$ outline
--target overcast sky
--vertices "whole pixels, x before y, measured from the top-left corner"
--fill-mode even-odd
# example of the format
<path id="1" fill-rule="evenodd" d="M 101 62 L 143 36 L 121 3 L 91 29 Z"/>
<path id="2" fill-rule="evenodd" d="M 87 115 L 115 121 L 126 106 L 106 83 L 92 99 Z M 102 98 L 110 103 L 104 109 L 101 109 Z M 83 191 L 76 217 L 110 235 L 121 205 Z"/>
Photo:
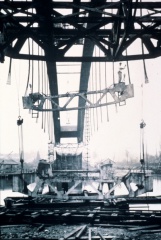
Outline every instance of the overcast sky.
<path id="1" fill-rule="evenodd" d="M 7 84 L 8 77 L 9 61 L 7 57 L 4 64 L 0 64 L 0 70 L 1 74 L 0 79 L 0 107 L 1 111 L 0 126 L 0 154 L 9 154 L 11 151 L 13 155 L 14 154 L 19 153 L 19 139 L 17 122 L 19 114 L 24 121 L 23 126 L 23 140 L 24 152 L 25 154 L 32 153 L 32 157 L 36 157 L 37 152 L 39 151 L 42 158 L 47 158 L 48 139 L 47 129 L 45 133 L 43 132 L 41 120 L 40 122 L 39 118 L 37 123 L 35 118 L 34 120 L 28 110 L 22 108 L 22 96 L 24 96 L 27 83 L 27 77 L 26 73 L 28 69 L 28 65 L 27 61 L 23 61 L 13 60 L 12 64 L 11 79 L 11 83 Z"/>
<path id="2" fill-rule="evenodd" d="M 140 158 L 140 139 L 141 135 L 140 130 L 140 123 L 143 119 L 147 125 L 144 129 L 144 138 L 145 146 L 147 153 L 154 155 L 160 151 L 161 143 L 161 104 L 160 106 L 161 98 L 160 90 L 161 88 L 161 70 L 160 65 L 161 57 L 156 59 L 146 61 L 146 67 L 148 75 L 149 83 L 145 83 L 145 80 L 142 61 L 134 61 L 129 63 L 130 69 L 130 75 L 131 81 L 134 85 L 134 98 L 127 99 L 126 106 L 117 107 L 117 112 L 114 106 L 109 106 L 109 122 L 104 123 L 100 124 L 98 133 L 94 137 L 92 141 L 94 147 L 97 141 L 99 142 L 99 146 L 96 151 L 103 158 L 107 156 L 116 161 L 126 156 L 128 151 L 129 157 Z"/>

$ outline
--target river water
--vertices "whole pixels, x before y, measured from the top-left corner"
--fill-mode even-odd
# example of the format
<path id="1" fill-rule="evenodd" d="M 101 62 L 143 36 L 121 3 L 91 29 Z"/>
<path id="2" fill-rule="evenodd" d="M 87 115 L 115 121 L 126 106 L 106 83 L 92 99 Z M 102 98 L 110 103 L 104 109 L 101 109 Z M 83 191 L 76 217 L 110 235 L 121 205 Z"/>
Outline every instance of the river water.
<path id="1" fill-rule="evenodd" d="M 0 205 L 4 205 L 4 199 L 7 197 L 27 197 L 27 195 L 17 192 L 13 192 L 12 189 L 12 181 L 9 179 L 5 179 L 5 189 L 3 181 L 1 181 L 0 188 Z M 153 191 L 147 193 L 143 195 L 147 196 L 161 196 L 161 175 L 155 175 L 153 179 Z M 148 210 L 161 210 L 161 204 L 136 204 L 134 205 L 130 205 L 131 209 L 138 209 L 143 210 L 141 209 Z M 128 192 L 124 184 L 121 183 L 115 190 L 115 196 L 124 195 L 128 195 Z"/>

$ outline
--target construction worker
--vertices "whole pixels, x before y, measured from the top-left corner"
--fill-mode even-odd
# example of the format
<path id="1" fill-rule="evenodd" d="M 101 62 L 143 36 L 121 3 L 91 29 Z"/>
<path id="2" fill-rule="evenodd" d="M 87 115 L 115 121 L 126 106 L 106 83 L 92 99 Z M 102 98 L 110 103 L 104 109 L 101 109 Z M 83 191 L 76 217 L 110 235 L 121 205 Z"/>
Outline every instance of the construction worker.
<path id="1" fill-rule="evenodd" d="M 119 67 L 118 76 L 118 82 L 120 83 L 121 82 L 125 82 L 125 78 L 126 74 L 124 72 L 126 66 L 126 64 L 123 68 L 122 63 L 119 63 Z"/>

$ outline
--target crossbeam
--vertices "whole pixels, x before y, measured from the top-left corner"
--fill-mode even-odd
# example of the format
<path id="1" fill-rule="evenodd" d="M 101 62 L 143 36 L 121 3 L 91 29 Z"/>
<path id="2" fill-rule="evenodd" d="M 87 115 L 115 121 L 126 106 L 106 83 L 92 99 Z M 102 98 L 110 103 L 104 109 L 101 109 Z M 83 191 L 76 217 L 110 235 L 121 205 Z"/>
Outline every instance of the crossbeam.
<path id="1" fill-rule="evenodd" d="M 0 0 L 0 17 L 1 21 L 0 28 L 0 61 L 4 62 L 6 56 L 17 59 L 35 60 L 57 62 L 106 62 L 134 60 L 155 58 L 161 56 L 161 42 L 160 38 L 161 32 L 161 2 L 147 1 L 135 2 L 131 0 L 110 2 L 107 2 L 103 0 L 86 2 L 78 1 L 80 2 L 56 1 L 48 0 L 48 4 L 44 5 L 44 0 L 20 1 L 6 1 Z M 94 55 L 85 56 L 67 55 L 70 48 L 76 44 L 83 45 L 86 39 L 87 39 L 101 50 L 102 55 L 92 56 Z M 32 39 L 45 53 L 44 55 L 35 54 L 30 51 L 24 52 L 23 50 L 27 40 Z M 142 51 L 140 46 L 135 53 L 131 52 L 132 46 L 140 39 L 146 51 Z M 47 50 L 49 54 L 46 54 Z"/>
<path id="2" fill-rule="evenodd" d="M 23 108 L 26 109 L 30 109 L 40 111 L 62 111 L 77 110 L 84 109 L 95 108 L 118 103 L 125 102 L 127 98 L 131 98 L 134 97 L 134 93 L 133 84 L 125 85 L 125 83 L 117 83 L 119 84 L 114 84 L 111 88 L 107 88 L 102 90 L 97 91 L 81 92 L 71 93 L 61 94 L 54 96 L 48 96 L 44 94 L 37 93 L 33 93 L 23 97 Z M 69 105 L 75 97 L 79 97 L 85 100 L 86 102 L 85 106 L 79 107 L 81 106 L 71 107 Z M 99 97 L 94 103 L 90 101 L 88 97 L 89 95 L 93 95 L 95 94 L 99 94 Z M 62 106 L 55 101 L 55 99 L 59 99 L 61 98 L 65 98 L 67 99 L 64 105 Z M 50 101 L 54 107 L 55 108 L 43 108 L 46 100 Z M 108 93 L 110 94 L 113 99 L 113 100 L 108 102 L 103 100 L 107 99 L 106 97 Z"/>

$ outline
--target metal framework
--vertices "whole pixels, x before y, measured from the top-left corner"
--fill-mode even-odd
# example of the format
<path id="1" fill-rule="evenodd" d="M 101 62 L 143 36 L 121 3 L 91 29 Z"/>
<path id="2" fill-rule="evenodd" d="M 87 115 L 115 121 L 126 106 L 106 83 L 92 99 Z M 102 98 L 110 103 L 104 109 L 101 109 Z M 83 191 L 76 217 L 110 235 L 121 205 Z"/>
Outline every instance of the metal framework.
<path id="1" fill-rule="evenodd" d="M 60 62 L 77 61 L 81 62 L 102 61 L 118 61 L 144 59 L 157 57 L 161 55 L 161 42 L 160 38 L 161 34 L 161 19 L 160 15 L 161 11 L 161 2 L 123 0 L 118 1 L 94 0 L 87 2 L 81 0 L 65 1 L 55 1 L 49 0 L 45 2 L 45 6 L 43 0 L 21 1 L 4 1 L 0 0 L 0 17 L 1 21 L 0 26 L 0 44 L 1 62 L 4 62 L 4 56 L 8 56 L 12 58 L 21 59 L 27 59 Z M 75 44 L 88 44 L 87 41 L 91 44 L 96 45 L 103 51 L 103 56 L 93 56 L 89 50 L 88 54 L 84 54 L 80 57 L 74 53 L 74 56 L 66 56 L 69 49 Z M 28 38 L 33 39 L 44 51 L 44 56 L 35 55 L 30 53 L 22 54 L 21 49 Z M 140 38 L 146 50 L 145 54 L 141 51 L 134 54 L 129 52 L 130 46 L 138 39 Z M 62 14 L 60 10 L 64 10 Z M 125 53 L 127 49 L 127 56 Z"/>
<path id="2" fill-rule="evenodd" d="M 45 61 L 46 63 L 49 82 L 50 97 L 39 93 L 29 95 L 24 97 L 24 107 L 35 110 L 42 111 L 53 111 L 53 122 L 54 126 L 55 142 L 59 144 L 62 137 L 76 137 L 80 144 L 83 140 L 83 136 L 85 109 L 90 108 L 98 107 L 111 104 L 120 103 L 128 98 L 133 96 L 133 84 L 123 86 L 117 85 L 110 89 L 106 89 L 98 91 L 88 92 L 88 83 L 91 65 L 92 62 L 110 62 L 136 60 L 155 58 L 161 56 L 161 1 L 127 0 L 93 0 L 89 1 L 79 0 L 68 1 L 40 0 L 26 0 L 22 1 L 10 0 L 0 0 L 0 61 L 2 64 L 5 60 L 5 56 L 15 59 L 21 59 L 41 61 Z M 57 62 L 81 62 L 81 67 L 79 92 L 60 95 L 58 91 Z M 78 110 L 77 131 L 61 131 L 60 122 L 60 111 L 67 111 L 70 110 Z M 29 38 L 42 49 L 41 54 L 31 52 L 30 49 L 24 50 Z M 76 45 L 83 48 L 81 57 L 77 52 L 70 53 L 71 48 Z M 88 94 L 99 94 L 100 98 L 94 103 L 89 100 Z M 104 103 L 103 99 L 109 92 L 114 101 Z M 78 99 L 78 106 L 69 108 L 69 105 L 76 96 Z M 44 109 L 43 107 L 45 100 L 50 100 L 51 104 L 51 109 Z M 61 107 L 58 100 L 63 97 L 68 98 L 67 102 Z M 34 191 L 35 195 L 42 182 L 41 180 L 37 185 Z M 94 53 L 95 45 L 100 49 L 99 53 Z M 72 189 L 80 182 L 75 183 Z M 58 197 L 62 198 L 59 193 Z M 49 180 L 45 180 L 49 183 Z"/>
<path id="3" fill-rule="evenodd" d="M 41 193 L 39 191 L 40 189 L 43 190 L 44 186 L 48 185 L 51 191 L 50 193 L 43 195 L 46 198 L 63 200 L 71 200 L 76 198 L 78 200 L 103 200 L 109 199 L 116 188 L 122 183 L 124 183 L 129 191 L 129 197 L 133 197 L 148 191 L 152 191 L 152 176 L 150 171 L 145 171 L 147 172 L 141 171 L 128 171 L 125 176 L 112 176 L 112 172 L 107 175 L 106 171 L 102 169 L 93 170 L 89 171 L 85 170 L 53 170 L 51 175 L 49 177 L 41 176 L 41 179 L 37 178 L 35 185 L 30 192 L 31 196 L 35 197 L 39 197 Z M 131 181 L 132 182 L 139 186 L 142 178 L 147 178 L 143 180 L 144 184 L 144 187 L 135 191 L 130 185 Z M 64 183 L 68 185 L 73 182 L 72 186 L 66 188 L 66 191 L 63 191 L 63 189 L 57 189 L 57 183 Z M 103 185 L 108 183 L 109 189 L 103 192 Z M 81 188 L 77 188 L 80 184 Z M 97 187 L 95 186 L 97 182 Z M 85 174 L 88 173 L 88 176 Z"/>
<path id="4" fill-rule="evenodd" d="M 114 84 L 114 86 L 113 87 L 98 91 L 94 91 L 75 93 L 70 93 L 62 94 L 55 96 L 48 96 L 38 93 L 32 93 L 27 96 L 23 97 L 23 105 L 25 109 L 30 109 L 40 111 L 65 111 L 76 110 L 93 108 L 100 107 L 108 105 L 115 104 L 123 102 L 125 102 L 127 98 L 130 98 L 134 96 L 133 84 L 125 85 L 125 83 L 117 83 L 119 84 Z M 86 105 L 81 107 L 80 106 L 70 107 L 70 104 L 75 97 L 83 98 L 86 102 Z M 92 102 L 88 99 L 88 95 L 93 95 L 95 94 L 99 94 L 99 97 L 96 102 Z M 62 106 L 58 105 L 55 100 L 55 99 L 59 99 L 61 98 L 67 98 L 66 103 Z M 53 103 L 54 107 L 55 108 L 43 108 L 46 100 L 48 100 Z M 105 101 L 107 93 L 111 94 L 112 98 L 113 98 L 112 101 Z"/>
<path id="5" fill-rule="evenodd" d="M 62 1 L 47 0 L 44 5 L 44 0 L 17 1 L 13 0 L 8 1 L 0 0 L 0 62 L 5 62 L 5 56 L 15 59 L 37 60 L 46 62 L 51 96 L 58 96 L 58 84 L 56 62 L 81 62 L 81 65 L 78 108 L 82 111 L 78 111 L 77 136 L 78 142 L 82 142 L 83 138 L 84 120 L 85 111 L 87 100 L 81 93 L 81 89 L 86 93 L 88 89 L 88 83 L 90 72 L 91 62 L 104 62 L 123 61 L 145 59 L 154 58 L 161 55 L 161 1 L 127 0 L 113 0 L 109 1 L 105 0 L 96 0 L 86 1 L 82 0 Z M 53 111 L 53 118 L 55 141 L 60 142 L 61 135 L 59 111 Z M 24 52 L 23 50 L 28 42 L 28 39 L 32 39 L 42 50 L 42 54 L 35 54 L 28 49 Z M 75 53 L 68 55 L 69 50 L 75 45 L 82 46 L 82 57 Z M 59 105 L 59 98 L 56 98 L 52 104 L 52 109 Z M 100 54 L 94 54 L 94 48 L 96 46 L 100 49 Z M 141 47 L 132 48 L 136 45 Z"/>
<path id="6" fill-rule="evenodd" d="M 50 92 L 51 96 L 59 96 L 58 89 L 56 62 L 81 62 L 80 84 L 79 90 L 87 93 L 91 62 L 111 62 L 154 58 L 161 55 L 161 1 L 155 1 L 121 0 L 117 1 L 97 0 L 86 1 L 82 0 L 62 1 L 47 0 L 44 5 L 44 0 L 17 1 L 15 0 L 10 1 L 0 0 L 0 62 L 4 62 L 6 56 L 14 59 L 20 59 L 46 61 Z M 78 143 L 83 141 L 84 118 L 87 99 L 81 93 L 79 94 L 78 109 L 82 110 L 78 112 L 77 135 Z M 53 111 L 53 119 L 55 140 L 58 144 L 62 135 L 60 128 L 60 116 L 59 111 Z M 23 50 L 30 37 L 42 50 L 43 54 L 35 54 L 28 49 L 25 53 Z M 68 55 L 68 51 L 75 45 L 82 46 L 82 56 L 78 56 L 76 52 L 72 54 Z M 59 105 L 59 98 L 56 98 L 52 104 L 52 109 Z M 94 48 L 96 45 L 100 50 L 101 54 L 94 54 Z M 136 42 L 141 47 L 135 48 L 135 52 L 130 50 Z"/>

